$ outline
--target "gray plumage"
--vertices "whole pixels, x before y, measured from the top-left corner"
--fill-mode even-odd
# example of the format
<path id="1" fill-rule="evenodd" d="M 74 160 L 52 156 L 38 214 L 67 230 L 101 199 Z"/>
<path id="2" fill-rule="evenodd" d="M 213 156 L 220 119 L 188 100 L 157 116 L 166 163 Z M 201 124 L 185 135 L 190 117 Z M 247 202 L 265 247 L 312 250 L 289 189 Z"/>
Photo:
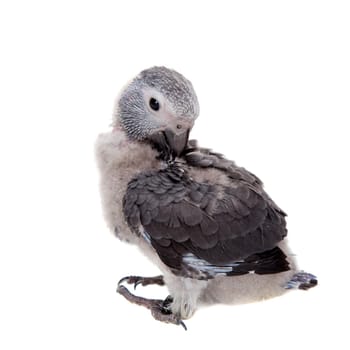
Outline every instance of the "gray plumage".
<path id="1" fill-rule="evenodd" d="M 101 187 L 102 201 L 107 222 L 119 238 L 139 246 L 142 252 L 158 265 L 164 275 L 164 280 L 172 297 L 171 310 L 176 320 L 190 317 L 201 302 L 244 302 L 279 295 L 292 286 L 308 288 L 316 284 L 314 275 L 298 277 L 295 261 L 288 248 L 285 238 L 287 234 L 285 214 L 264 191 L 262 182 L 253 174 L 209 149 L 199 147 L 195 141 L 187 141 L 190 131 L 199 112 L 198 101 L 191 83 L 179 73 L 164 67 L 154 67 L 140 73 L 122 92 L 116 104 L 113 132 L 100 135 L 97 144 L 97 158 L 101 174 Z M 165 322 L 174 322 L 174 318 L 166 318 Z"/>
<path id="2" fill-rule="evenodd" d="M 286 235 L 284 214 L 269 198 L 253 177 L 253 183 L 245 182 L 251 176 L 245 176 L 245 171 L 236 167 L 234 174 L 240 173 L 242 180 L 232 179 L 228 185 L 201 183 L 195 181 L 188 176 L 187 163 L 181 164 L 174 163 L 159 171 L 146 173 L 139 175 L 129 183 L 124 200 L 124 214 L 129 225 L 136 233 L 139 228 L 147 232 L 151 240 L 151 244 L 163 262 L 171 269 L 174 274 L 195 278 L 204 273 L 199 266 L 191 271 L 182 257 L 189 253 L 216 267 L 224 267 L 233 263 L 236 267 L 236 261 L 263 252 L 273 249 Z M 281 272 L 289 269 L 283 258 L 282 262 L 276 261 L 274 272 Z M 210 274 L 201 278 L 209 278 L 215 276 Z M 228 180 L 230 172 L 226 171 Z M 248 273 L 250 269 L 241 272 Z"/>
<path id="3" fill-rule="evenodd" d="M 143 71 L 132 81 L 122 93 L 117 103 L 117 107 L 116 114 L 122 116 L 120 122 L 126 132 L 131 139 L 144 140 L 155 131 L 165 126 L 169 119 L 158 118 L 156 111 L 150 110 L 148 103 L 145 103 L 145 98 L 155 96 L 159 101 L 165 112 L 169 114 L 175 115 L 179 118 L 190 119 L 195 119 L 199 113 L 199 107 L 197 97 L 191 83 L 180 74 L 164 67 L 156 67 Z"/>

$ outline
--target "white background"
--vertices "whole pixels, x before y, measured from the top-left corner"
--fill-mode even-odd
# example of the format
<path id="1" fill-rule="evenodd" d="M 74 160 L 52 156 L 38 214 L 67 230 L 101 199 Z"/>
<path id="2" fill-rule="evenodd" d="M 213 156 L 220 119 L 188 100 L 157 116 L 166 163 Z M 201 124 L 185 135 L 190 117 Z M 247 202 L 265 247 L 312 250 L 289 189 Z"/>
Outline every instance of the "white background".
<path id="1" fill-rule="evenodd" d="M 222 347 L 236 349 L 293 349 L 320 348 L 349 349 L 349 209 L 350 25 L 349 3 L 344 1 L 2 1 L 0 7 L 1 62 L 0 69 L 0 203 L 1 209 L 0 236 L 0 349 L 104 349 L 135 348 L 172 349 Z M 215 149 L 255 173 L 264 180 L 268 192 L 288 214 L 290 242 L 302 268 L 319 276 L 319 286 L 308 292 L 297 291 L 276 299 L 248 305 L 212 307 L 200 310 L 187 322 L 188 330 L 154 321 L 147 310 L 130 304 L 114 292 L 118 279 L 129 274 L 153 275 L 159 273 L 136 249 L 121 243 L 109 233 L 102 218 L 93 148 L 97 134 L 108 129 L 115 97 L 122 86 L 141 70 L 154 65 L 165 65 L 181 72 L 194 83 L 201 105 L 201 114 L 193 133 L 201 144 Z M 142 295 L 166 296 L 166 289 L 156 288 L 147 290 L 140 288 Z"/>

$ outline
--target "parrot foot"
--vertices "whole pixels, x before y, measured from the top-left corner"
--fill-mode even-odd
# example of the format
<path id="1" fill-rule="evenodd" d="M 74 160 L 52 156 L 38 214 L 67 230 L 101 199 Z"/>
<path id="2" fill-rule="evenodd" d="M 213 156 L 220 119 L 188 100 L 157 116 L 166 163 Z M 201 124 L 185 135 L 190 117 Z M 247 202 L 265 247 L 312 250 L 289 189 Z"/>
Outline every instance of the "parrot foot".
<path id="1" fill-rule="evenodd" d="M 150 277 L 130 276 L 128 276 L 123 278 L 118 282 L 118 286 L 125 282 L 129 284 L 134 284 L 134 290 L 135 290 L 137 286 L 141 284 L 142 286 L 153 285 L 158 285 L 162 286 L 166 284 L 164 281 L 163 276 L 159 275 L 161 276 Z"/>
<path id="2" fill-rule="evenodd" d="M 182 320 L 171 312 L 170 306 L 172 302 L 172 299 L 169 295 L 165 300 L 153 299 L 148 299 L 137 296 L 129 292 L 127 288 L 119 284 L 117 290 L 117 292 L 130 302 L 139 305 L 143 306 L 150 310 L 153 317 L 157 320 L 162 322 L 169 323 L 177 325 L 181 325 L 186 331 L 188 329 Z"/>
<path id="3" fill-rule="evenodd" d="M 293 275 L 292 279 L 288 282 L 287 283 L 284 288 L 287 289 L 296 289 L 307 290 L 311 288 L 316 286 L 318 284 L 317 277 L 309 273 L 303 272 L 305 271 L 301 271 Z"/>

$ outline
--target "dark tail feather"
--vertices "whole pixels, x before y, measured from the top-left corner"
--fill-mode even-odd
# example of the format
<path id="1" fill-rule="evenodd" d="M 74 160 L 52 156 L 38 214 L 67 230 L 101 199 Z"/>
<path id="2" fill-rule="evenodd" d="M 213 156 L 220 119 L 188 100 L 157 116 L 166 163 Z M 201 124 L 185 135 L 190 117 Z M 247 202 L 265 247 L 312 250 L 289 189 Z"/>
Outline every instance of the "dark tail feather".
<path id="1" fill-rule="evenodd" d="M 227 273 L 227 275 L 232 276 L 245 274 L 249 273 L 262 274 L 273 274 L 283 272 L 290 270 L 289 264 L 286 258 L 288 258 L 278 246 L 272 249 L 261 253 L 257 253 L 248 257 L 241 262 L 239 262 L 239 265 L 233 268 L 232 272 Z"/>

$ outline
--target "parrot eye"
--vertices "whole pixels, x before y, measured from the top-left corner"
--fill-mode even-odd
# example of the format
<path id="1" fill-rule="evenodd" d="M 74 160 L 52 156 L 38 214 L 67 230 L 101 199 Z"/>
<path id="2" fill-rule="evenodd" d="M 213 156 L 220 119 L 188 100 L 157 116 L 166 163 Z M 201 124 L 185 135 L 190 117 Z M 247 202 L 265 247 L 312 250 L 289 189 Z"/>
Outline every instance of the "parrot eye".
<path id="1" fill-rule="evenodd" d="M 160 109 L 160 105 L 158 101 L 159 100 L 157 100 L 154 98 L 150 98 L 149 102 L 149 106 L 155 111 L 158 111 Z"/>

